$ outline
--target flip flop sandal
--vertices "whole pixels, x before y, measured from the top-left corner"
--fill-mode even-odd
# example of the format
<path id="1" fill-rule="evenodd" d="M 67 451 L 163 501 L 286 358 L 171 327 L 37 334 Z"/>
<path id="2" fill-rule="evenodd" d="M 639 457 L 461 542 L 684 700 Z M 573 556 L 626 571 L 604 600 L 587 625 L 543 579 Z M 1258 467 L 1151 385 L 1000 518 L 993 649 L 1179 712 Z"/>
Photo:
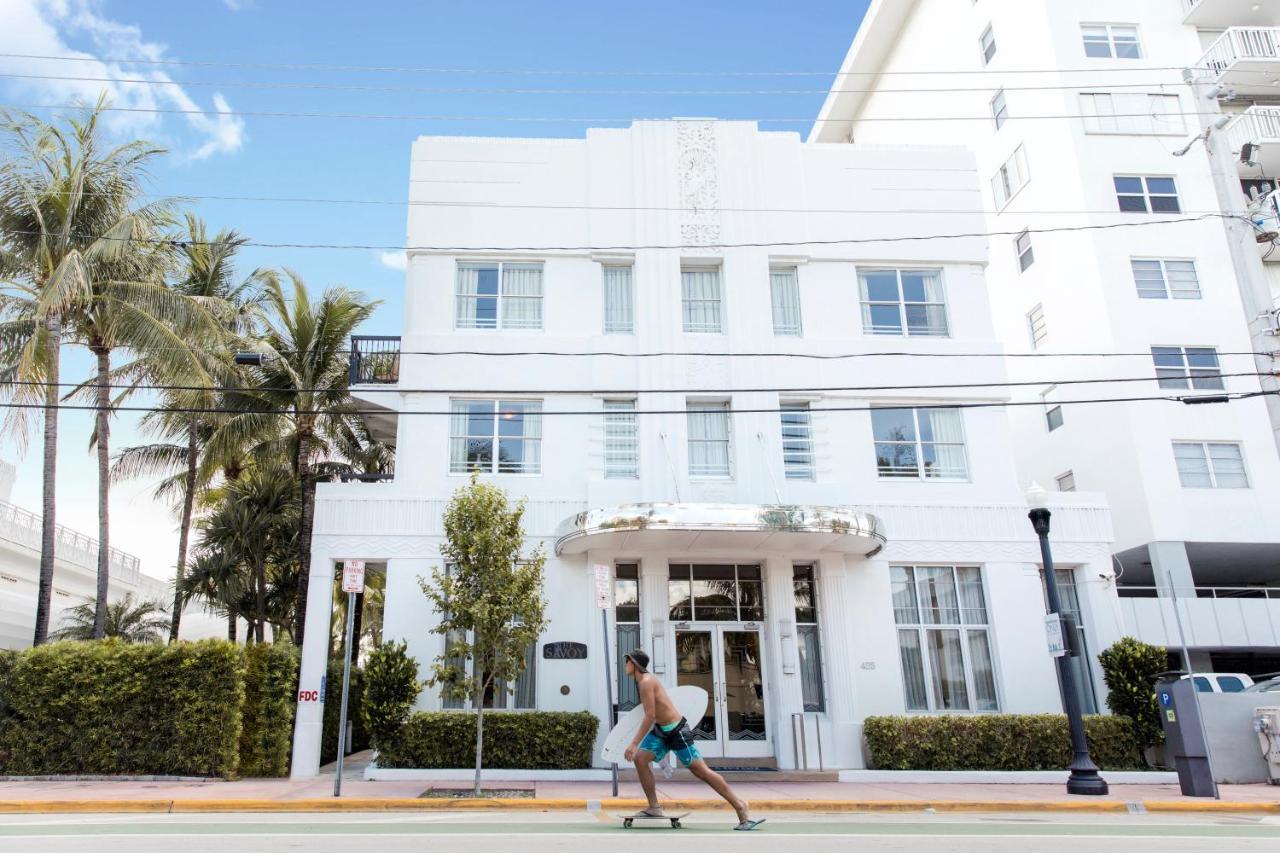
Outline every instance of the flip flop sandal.
<path id="1" fill-rule="evenodd" d="M 755 829 L 765 822 L 766 819 L 762 818 L 760 819 L 743 821 L 733 828 L 736 831 L 751 831 Z"/>

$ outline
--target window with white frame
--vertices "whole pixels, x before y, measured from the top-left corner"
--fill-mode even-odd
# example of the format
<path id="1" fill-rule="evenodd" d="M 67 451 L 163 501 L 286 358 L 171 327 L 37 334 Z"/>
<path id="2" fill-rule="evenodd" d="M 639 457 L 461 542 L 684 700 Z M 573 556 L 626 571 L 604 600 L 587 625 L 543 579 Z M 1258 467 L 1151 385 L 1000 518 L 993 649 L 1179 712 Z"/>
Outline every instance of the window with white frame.
<path id="1" fill-rule="evenodd" d="M 1146 299 L 1201 299 L 1201 291 L 1195 264 L 1193 260 L 1139 259 L 1131 259 L 1131 267 L 1137 289 L 1138 297 Z"/>
<path id="2" fill-rule="evenodd" d="M 1165 389 L 1222 390 L 1224 386 L 1216 347 L 1153 346 L 1151 349 L 1159 387 Z"/>
<path id="3" fill-rule="evenodd" d="M 1061 427 L 1064 423 L 1063 411 L 1061 405 L 1055 405 L 1045 409 L 1045 414 L 1047 429 L 1051 432 Z"/>
<path id="4" fill-rule="evenodd" d="M 487 686 L 483 698 L 484 709 L 509 710 L 535 710 L 537 705 L 536 677 L 538 640 L 534 640 L 525 650 L 525 668 L 513 684 L 497 678 Z M 470 633 L 450 632 L 444 638 L 445 650 L 448 663 L 464 673 L 468 680 L 474 676 L 471 659 L 450 653 L 458 644 L 467 640 Z M 443 697 L 442 708 L 446 710 L 473 710 L 471 696 L 466 699 Z M 449 574 L 453 567 L 446 563 L 445 570 Z"/>
<path id="5" fill-rule="evenodd" d="M 1039 349 L 1047 338 L 1047 325 L 1042 304 L 1037 304 L 1027 313 L 1027 328 L 1032 349 Z"/>
<path id="6" fill-rule="evenodd" d="M 1018 259 L 1020 271 L 1024 271 L 1034 263 L 1034 254 L 1029 231 L 1025 230 L 1014 239 L 1014 246 Z"/>
<path id="7" fill-rule="evenodd" d="M 995 94 L 990 103 L 990 107 L 997 131 L 1002 128 L 1008 117 L 1008 112 L 1006 96 L 1004 90 L 1002 89 Z"/>
<path id="8" fill-rule="evenodd" d="M 1076 491 L 1076 484 L 1074 474 L 1071 470 L 1055 477 L 1056 483 L 1059 491 L 1064 492 L 1072 492 Z"/>
<path id="9" fill-rule="evenodd" d="M 775 336 L 800 336 L 802 332 L 800 295 L 797 268 L 770 269 L 770 284 L 773 330 Z"/>
<path id="10" fill-rule="evenodd" d="M 641 624 L 638 563 L 619 563 L 615 565 L 614 599 L 618 703 L 620 712 L 628 710 L 641 704 L 635 679 L 625 676 L 625 655 L 632 650 L 641 646 Z"/>
<path id="11" fill-rule="evenodd" d="M 825 699 L 820 639 L 818 627 L 819 611 L 815 567 L 811 564 L 798 564 L 793 567 L 793 588 L 798 652 L 804 710 L 808 712 L 820 712 L 825 710 Z"/>
<path id="12" fill-rule="evenodd" d="M 1181 213 L 1175 180 L 1171 177 L 1147 176 L 1114 176 L 1113 181 L 1117 196 L 1120 211 L 1125 212 L 1160 213 Z"/>
<path id="13" fill-rule="evenodd" d="M 604 474 L 606 478 L 631 479 L 638 477 L 638 426 L 635 399 L 625 400 L 605 400 L 604 405 Z"/>
<path id="14" fill-rule="evenodd" d="M 543 266 L 536 263 L 502 263 L 459 262 L 457 268 L 455 311 L 455 326 L 460 329 L 505 329 L 540 330 L 543 326 Z"/>
<path id="15" fill-rule="evenodd" d="M 719 268 L 714 267 L 682 268 L 682 326 L 684 332 L 697 333 L 719 333 L 723 332 L 722 319 L 722 305 L 721 272 Z"/>
<path id="16" fill-rule="evenodd" d="M 1082 92 L 1079 98 L 1086 132 L 1092 134 L 1136 135 L 1183 135 L 1186 125 L 1180 110 L 1179 99 L 1176 94 L 1129 92 Z"/>
<path id="17" fill-rule="evenodd" d="M 1081 29 L 1085 55 L 1090 58 L 1104 58 L 1137 59 L 1141 58 L 1141 49 L 1137 26 L 1130 25 L 1107 24 L 1084 24 Z"/>
<path id="18" fill-rule="evenodd" d="M 780 406 L 780 415 L 784 470 L 785 478 L 797 480 L 815 480 L 815 473 L 813 439 L 810 406 L 808 402 L 784 402 Z"/>
<path id="19" fill-rule="evenodd" d="M 687 405 L 689 474 L 695 477 L 729 477 L 731 473 L 731 444 L 728 402 L 689 401 Z"/>
<path id="20" fill-rule="evenodd" d="M 934 480 L 964 480 L 968 475 L 964 435 L 960 410 L 956 408 L 916 408 L 872 407 L 871 412 L 875 453 L 878 473 L 881 478 L 912 478 Z"/>
<path id="21" fill-rule="evenodd" d="M 605 334 L 632 334 L 634 330 L 633 271 L 632 265 L 612 265 L 603 265 L 603 330 Z"/>
<path id="22" fill-rule="evenodd" d="M 1222 442 L 1186 442 L 1176 441 L 1172 443 L 1181 485 L 1188 488 L 1249 488 L 1249 483 L 1244 463 L 1241 447 L 1238 443 Z"/>
<path id="23" fill-rule="evenodd" d="M 980 37 L 980 43 L 984 65 L 989 64 L 996 54 L 996 43 L 992 27 L 990 23 L 985 29 Z"/>
<path id="24" fill-rule="evenodd" d="M 943 337 L 949 334 L 948 321 L 941 274 L 940 270 L 900 269 L 859 269 L 858 273 L 861 293 L 862 315 L 864 332 L 877 335 L 924 336 Z"/>
<path id="25" fill-rule="evenodd" d="M 541 416 L 542 406 L 540 401 L 478 400 L 455 400 L 451 401 L 450 434 L 450 473 L 456 474 L 474 472 L 509 474 L 539 474 L 541 470 Z"/>
<path id="26" fill-rule="evenodd" d="M 997 208 L 1002 208 L 1029 182 L 1029 172 L 1024 147 L 1020 144 L 1014 152 L 991 179 L 993 195 Z"/>
<path id="27" fill-rule="evenodd" d="M 891 567 L 892 596 L 907 709 L 913 711 L 997 711 L 999 707 L 981 569 L 976 566 L 895 566 Z"/>

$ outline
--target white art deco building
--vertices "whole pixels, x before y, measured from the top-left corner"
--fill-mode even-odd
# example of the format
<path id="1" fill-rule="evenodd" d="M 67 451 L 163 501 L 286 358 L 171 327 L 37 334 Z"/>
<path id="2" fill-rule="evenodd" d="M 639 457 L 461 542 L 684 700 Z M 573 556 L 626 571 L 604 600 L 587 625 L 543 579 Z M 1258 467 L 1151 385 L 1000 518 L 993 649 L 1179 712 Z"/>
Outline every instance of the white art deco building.
<path id="1" fill-rule="evenodd" d="M 327 650 L 335 563 L 358 558 L 386 573 L 384 638 L 405 640 L 423 670 L 444 648 L 417 580 L 441 565 L 442 511 L 473 471 L 527 502 L 528 543 L 546 548 L 550 628 L 529 654 L 530 668 L 511 693 L 492 697 L 495 708 L 608 712 L 604 662 L 637 645 L 651 652 L 653 670 L 668 684 L 704 685 L 713 700 L 696 727 L 706 756 L 815 767 L 818 730 L 827 767 L 862 767 L 861 720 L 872 714 L 1058 711 L 1060 703 L 1054 664 L 1046 648 L 1039 554 L 1010 447 L 1004 364 L 987 301 L 987 243 L 980 237 L 899 242 L 882 239 L 904 232 L 903 218 L 877 212 L 919 207 L 907 230 L 928 235 L 983 232 L 976 163 L 964 149 L 942 146 L 804 144 L 796 134 L 761 132 L 749 122 L 676 120 L 589 131 L 580 139 L 419 138 L 412 148 L 411 200 L 408 238 L 409 252 L 402 337 L 353 340 L 354 392 L 399 451 L 390 481 L 321 484 L 318 493 L 301 695 L 319 694 Z M 1054 541 L 1066 598 L 1088 652 L 1104 648 L 1122 633 L 1110 559 L 1111 515 L 1099 495 L 1053 494 Z M 294 776 L 317 773 L 321 707 L 301 701 L 294 753 Z M 593 575 L 605 566 L 613 587 L 604 643 Z M 1085 664 L 1085 706 L 1100 706 L 1101 678 Z M 428 689 L 418 707 L 442 710 L 440 697 Z M 635 697 L 621 682 L 614 689 L 625 708 Z M 580 644 L 585 657 L 564 654 L 566 642 Z M 793 733 L 807 726 L 807 756 Z"/>

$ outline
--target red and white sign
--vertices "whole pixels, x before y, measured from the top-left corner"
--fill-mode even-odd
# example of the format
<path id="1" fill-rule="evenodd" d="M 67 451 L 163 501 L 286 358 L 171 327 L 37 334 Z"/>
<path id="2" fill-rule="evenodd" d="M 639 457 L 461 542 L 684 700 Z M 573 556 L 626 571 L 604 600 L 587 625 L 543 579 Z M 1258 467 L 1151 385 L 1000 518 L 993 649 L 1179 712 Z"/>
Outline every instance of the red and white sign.
<path id="1" fill-rule="evenodd" d="M 594 567 L 595 583 L 595 596 L 597 608 L 608 609 L 611 605 L 611 572 L 609 566 L 599 564 Z"/>
<path id="2" fill-rule="evenodd" d="M 361 560 L 349 560 L 344 562 L 342 576 L 342 592 L 347 593 L 363 593 L 365 583 L 365 562 Z"/>

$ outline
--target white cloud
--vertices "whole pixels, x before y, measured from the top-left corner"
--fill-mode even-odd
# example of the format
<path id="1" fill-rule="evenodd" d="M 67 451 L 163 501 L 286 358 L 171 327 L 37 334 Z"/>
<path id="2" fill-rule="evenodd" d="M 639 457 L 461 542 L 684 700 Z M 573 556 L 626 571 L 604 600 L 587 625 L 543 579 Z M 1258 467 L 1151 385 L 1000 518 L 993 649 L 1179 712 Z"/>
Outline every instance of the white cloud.
<path id="1" fill-rule="evenodd" d="M 166 45 L 146 40 L 139 27 L 108 19 L 101 14 L 101 0 L 0 0 L 0 53 L 71 57 L 86 61 L 62 61 L 0 56 L 0 70 L 7 73 L 96 79 L 10 79 L 8 84 L 29 103 L 94 103 L 104 92 L 114 107 L 143 110 L 164 109 L 191 111 L 179 117 L 147 112 L 109 112 L 107 126 L 116 132 L 150 136 L 191 160 L 238 151 L 244 145 L 245 127 L 220 92 L 211 95 L 212 108 L 201 106 L 161 66 L 138 64 L 138 60 L 169 59 Z"/>
<path id="2" fill-rule="evenodd" d="M 402 251 L 384 251 L 379 254 L 379 262 L 387 268 L 399 271 L 405 271 L 407 268 L 407 255 Z"/>

